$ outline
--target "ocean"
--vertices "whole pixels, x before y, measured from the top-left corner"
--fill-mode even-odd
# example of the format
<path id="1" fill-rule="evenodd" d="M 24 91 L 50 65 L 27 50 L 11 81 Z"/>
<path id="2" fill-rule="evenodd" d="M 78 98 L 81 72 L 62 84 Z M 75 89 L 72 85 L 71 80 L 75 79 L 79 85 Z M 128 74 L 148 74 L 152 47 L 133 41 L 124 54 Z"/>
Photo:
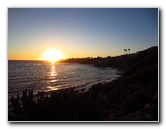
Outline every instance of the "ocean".
<path id="1" fill-rule="evenodd" d="M 105 68 L 101 68 L 95 67 L 91 65 L 72 63 L 57 63 L 53 64 L 49 62 L 45 61 L 8 61 L 8 93 L 9 99 L 12 95 L 15 96 L 18 94 L 22 94 L 22 91 L 26 89 L 32 89 L 37 92 L 38 90 L 49 91 L 62 89 L 71 87 L 75 87 L 77 89 L 84 88 L 88 88 L 92 85 L 98 83 L 103 83 L 108 82 L 118 77 L 118 70 L 110 67 Z"/>

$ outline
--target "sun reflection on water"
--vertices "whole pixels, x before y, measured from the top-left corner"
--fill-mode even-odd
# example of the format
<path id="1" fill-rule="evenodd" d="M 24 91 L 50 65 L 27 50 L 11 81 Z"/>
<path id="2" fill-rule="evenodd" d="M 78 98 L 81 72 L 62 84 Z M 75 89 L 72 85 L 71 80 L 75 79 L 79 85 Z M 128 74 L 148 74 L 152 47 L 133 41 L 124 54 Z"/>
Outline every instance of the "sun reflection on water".
<path id="1" fill-rule="evenodd" d="M 54 63 L 52 63 L 50 71 L 50 78 L 49 83 L 50 85 L 46 87 L 50 90 L 47 91 L 58 90 L 58 87 L 55 87 L 54 84 L 55 83 L 57 82 L 57 75 L 56 68 Z"/>
<path id="2" fill-rule="evenodd" d="M 52 64 L 50 72 L 50 76 L 51 80 L 49 81 L 52 83 L 57 82 L 57 75 L 56 68 L 54 64 Z"/>
<path id="3" fill-rule="evenodd" d="M 52 64 L 51 68 L 51 72 L 50 76 L 53 77 L 57 76 L 56 69 L 54 64 Z"/>

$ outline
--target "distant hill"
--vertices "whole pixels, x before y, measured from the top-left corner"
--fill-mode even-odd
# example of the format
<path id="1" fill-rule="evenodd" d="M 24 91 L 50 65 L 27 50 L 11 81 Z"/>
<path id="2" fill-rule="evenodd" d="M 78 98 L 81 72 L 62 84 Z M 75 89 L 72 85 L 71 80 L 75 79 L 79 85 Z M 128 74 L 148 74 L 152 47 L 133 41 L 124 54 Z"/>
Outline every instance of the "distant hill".
<path id="1" fill-rule="evenodd" d="M 159 47 L 156 46 L 152 47 L 142 51 L 138 51 L 137 53 L 126 54 L 118 56 L 113 57 L 109 56 L 107 57 L 103 57 L 89 58 L 91 57 L 85 58 L 72 58 L 64 60 L 61 62 L 73 63 L 90 64 L 91 64 L 97 67 L 114 67 L 122 70 L 126 70 L 132 66 L 142 58 L 143 58 L 150 53 L 157 52 L 158 54 L 158 48 Z"/>

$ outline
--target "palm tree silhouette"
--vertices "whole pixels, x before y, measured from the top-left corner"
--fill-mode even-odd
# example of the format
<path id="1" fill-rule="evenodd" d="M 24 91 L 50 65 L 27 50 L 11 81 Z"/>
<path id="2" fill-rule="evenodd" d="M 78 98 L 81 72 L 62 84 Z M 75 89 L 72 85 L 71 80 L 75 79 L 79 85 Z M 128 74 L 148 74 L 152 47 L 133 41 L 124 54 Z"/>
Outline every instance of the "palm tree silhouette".
<path id="1" fill-rule="evenodd" d="M 125 53 L 127 53 L 127 49 L 124 49 Z"/>
<path id="2" fill-rule="evenodd" d="M 128 50 L 130 54 L 130 49 L 128 49 Z"/>

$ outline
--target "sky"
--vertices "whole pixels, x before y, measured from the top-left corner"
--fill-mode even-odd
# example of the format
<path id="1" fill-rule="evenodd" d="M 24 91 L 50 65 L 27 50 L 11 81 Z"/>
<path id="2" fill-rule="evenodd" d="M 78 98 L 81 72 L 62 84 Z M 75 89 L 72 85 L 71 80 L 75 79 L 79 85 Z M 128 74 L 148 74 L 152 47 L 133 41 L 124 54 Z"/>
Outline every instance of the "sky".
<path id="1" fill-rule="evenodd" d="M 124 49 L 130 49 L 130 53 L 134 53 L 141 50 L 144 50 L 150 47 L 158 45 L 158 8 L 8 8 L 8 60 L 38 60 L 42 59 L 42 55 L 49 49 L 53 48 L 57 50 L 62 54 L 64 58 L 70 58 L 95 57 L 100 56 L 104 57 L 109 56 L 115 56 L 125 54 Z"/>

